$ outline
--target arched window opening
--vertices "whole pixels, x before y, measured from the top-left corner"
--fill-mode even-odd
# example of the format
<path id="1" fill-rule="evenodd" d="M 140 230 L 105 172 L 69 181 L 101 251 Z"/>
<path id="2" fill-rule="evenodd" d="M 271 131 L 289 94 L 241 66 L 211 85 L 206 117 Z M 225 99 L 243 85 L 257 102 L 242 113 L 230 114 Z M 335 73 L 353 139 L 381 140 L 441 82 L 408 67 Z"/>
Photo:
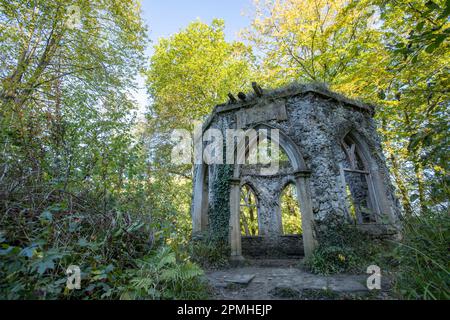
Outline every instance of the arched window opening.
<path id="1" fill-rule="evenodd" d="M 345 159 L 343 165 L 343 171 L 345 187 L 347 207 L 349 211 L 349 216 L 358 223 L 371 223 L 376 222 L 370 191 L 370 187 L 371 179 L 370 174 L 363 159 L 359 153 L 355 142 L 349 135 L 342 141 L 342 148 L 345 154 Z"/>
<path id="2" fill-rule="evenodd" d="M 301 214 L 297 197 L 297 192 L 296 187 L 293 183 L 289 183 L 284 189 L 281 195 L 280 203 L 281 209 L 281 215 L 283 234 L 288 235 L 302 235 L 302 227 Z"/>
<path id="3" fill-rule="evenodd" d="M 256 164 L 267 164 L 270 162 L 278 161 L 282 165 L 289 165 L 290 160 L 287 154 L 283 148 L 278 144 L 276 149 L 274 146 L 277 142 L 275 142 L 269 137 L 261 140 L 258 135 L 256 144 L 248 147 L 248 138 L 246 138 L 245 164 L 249 165 Z"/>
<path id="4" fill-rule="evenodd" d="M 257 199 L 255 194 L 249 185 L 244 185 L 241 189 L 240 217 L 241 234 L 245 236 L 255 236 L 259 235 L 258 210 L 257 203 Z"/>
<path id="5" fill-rule="evenodd" d="M 278 160 L 280 164 L 280 166 L 290 166 L 290 160 L 286 152 L 285 151 L 281 146 L 279 149 Z"/>

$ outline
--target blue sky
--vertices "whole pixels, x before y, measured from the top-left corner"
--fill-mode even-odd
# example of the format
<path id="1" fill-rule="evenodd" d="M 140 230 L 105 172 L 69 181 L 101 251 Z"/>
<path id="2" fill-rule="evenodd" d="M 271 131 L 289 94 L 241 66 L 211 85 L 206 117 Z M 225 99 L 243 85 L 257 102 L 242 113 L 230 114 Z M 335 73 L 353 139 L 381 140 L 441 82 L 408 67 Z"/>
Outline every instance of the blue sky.
<path id="1" fill-rule="evenodd" d="M 179 31 L 184 28 L 191 22 L 198 19 L 203 22 L 210 24 L 214 18 L 220 18 L 225 20 L 225 32 L 227 41 L 238 40 L 238 31 L 250 25 L 249 13 L 253 10 L 252 0 L 141 0 L 143 18 L 149 29 L 148 35 L 152 42 L 147 51 L 148 56 L 152 53 L 152 48 L 161 37 L 167 37 Z M 133 96 L 137 101 L 140 106 L 140 112 L 142 114 L 148 104 L 148 99 L 144 85 L 144 79 L 139 76 L 137 80 L 140 88 Z"/>
<path id="2" fill-rule="evenodd" d="M 225 20 L 226 26 L 226 34 L 227 40 L 236 40 L 239 30 L 249 25 L 249 16 L 245 16 L 241 13 L 249 13 L 253 6 L 251 0 L 142 0 L 143 17 L 149 28 L 149 33 L 150 39 L 155 43 L 159 37 L 167 37 L 185 27 L 191 22 L 199 18 L 203 22 L 210 23 L 213 18 L 221 18 Z"/>

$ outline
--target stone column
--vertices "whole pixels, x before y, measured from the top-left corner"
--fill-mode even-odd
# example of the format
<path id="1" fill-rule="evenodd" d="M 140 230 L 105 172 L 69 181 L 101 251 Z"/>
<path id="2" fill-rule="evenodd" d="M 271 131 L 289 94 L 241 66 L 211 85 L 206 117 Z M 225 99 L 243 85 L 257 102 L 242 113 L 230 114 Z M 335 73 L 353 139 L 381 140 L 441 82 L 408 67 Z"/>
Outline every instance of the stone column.
<path id="1" fill-rule="evenodd" d="M 241 241 L 240 218 L 240 179 L 231 179 L 230 182 L 230 229 L 229 233 L 231 250 L 231 261 L 243 261 L 242 252 Z"/>
<path id="2" fill-rule="evenodd" d="M 303 240 L 305 256 L 307 258 L 311 255 L 317 244 L 314 234 L 313 226 L 314 222 L 313 212 L 312 205 L 311 193 L 309 185 L 309 180 L 311 173 L 308 171 L 300 171 L 295 173 L 296 186 L 297 190 L 297 195 L 301 212 L 302 220 Z"/>
<path id="3" fill-rule="evenodd" d="M 374 209 L 377 216 L 377 222 L 382 224 L 382 218 L 387 217 L 389 221 L 392 225 L 396 225 L 397 221 L 395 213 L 389 203 L 385 186 L 379 173 L 377 168 L 371 168 L 370 171 L 371 173 L 367 180 L 370 192 L 373 199 L 374 205 Z"/>
<path id="4" fill-rule="evenodd" d="M 204 193 L 203 188 L 204 184 L 203 179 L 204 181 L 204 170 L 203 165 L 196 165 L 195 170 L 194 190 L 193 195 L 192 214 L 193 234 L 197 234 L 202 232 L 202 217 L 204 200 L 203 197 Z"/>
<path id="5" fill-rule="evenodd" d="M 266 235 L 273 238 L 277 238 L 283 235 L 282 219 L 281 206 L 281 195 L 277 193 L 277 194 L 274 193 L 265 199 L 266 204 L 266 208 L 270 211 L 265 214 L 267 214 L 269 223 L 267 227 L 268 229 Z"/>

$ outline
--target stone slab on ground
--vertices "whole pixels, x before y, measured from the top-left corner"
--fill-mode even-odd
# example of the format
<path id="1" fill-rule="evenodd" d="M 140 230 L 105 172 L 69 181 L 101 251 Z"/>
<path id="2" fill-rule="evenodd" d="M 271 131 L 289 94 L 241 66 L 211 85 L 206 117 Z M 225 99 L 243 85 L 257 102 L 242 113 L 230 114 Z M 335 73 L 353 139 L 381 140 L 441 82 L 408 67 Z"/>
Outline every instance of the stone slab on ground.
<path id="1" fill-rule="evenodd" d="M 349 297 L 347 296 L 374 295 L 366 288 L 366 282 L 368 275 L 363 274 L 359 275 L 354 275 L 348 274 L 328 276 L 315 275 L 297 266 L 267 267 L 255 265 L 211 271 L 206 271 L 206 276 L 210 284 L 214 291 L 213 299 L 246 300 L 302 299 L 339 299 Z M 229 286 L 230 283 L 244 284 L 246 285 L 241 287 Z M 281 293 L 279 296 L 275 293 Z"/>
<path id="2" fill-rule="evenodd" d="M 225 282 L 239 284 L 244 285 L 248 285 L 255 277 L 255 275 L 253 274 L 236 274 L 234 275 L 228 276 L 224 276 L 224 280 Z"/>

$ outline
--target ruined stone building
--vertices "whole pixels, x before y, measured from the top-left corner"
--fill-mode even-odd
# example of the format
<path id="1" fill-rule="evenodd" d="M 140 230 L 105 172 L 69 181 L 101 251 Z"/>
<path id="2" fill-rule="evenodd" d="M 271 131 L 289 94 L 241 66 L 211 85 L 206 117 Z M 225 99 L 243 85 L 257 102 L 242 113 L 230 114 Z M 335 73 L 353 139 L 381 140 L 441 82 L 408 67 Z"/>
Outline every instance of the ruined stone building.
<path id="1" fill-rule="evenodd" d="M 400 215 L 400 211 L 383 154 L 374 119 L 375 110 L 373 106 L 349 99 L 318 85 L 294 85 L 271 91 L 264 91 L 254 83 L 254 93 L 246 95 L 240 92 L 238 100 L 231 95 L 228 103 L 217 106 L 202 127 L 205 133 L 211 128 L 217 129 L 226 137 L 228 129 L 241 129 L 267 132 L 267 139 L 280 146 L 279 171 L 264 173 L 264 164 L 247 164 L 246 159 L 259 138 L 251 135 L 233 145 L 234 164 L 201 163 L 195 166 L 194 192 L 192 206 L 193 234 L 224 235 L 231 249 L 231 258 L 238 260 L 250 256 L 267 255 L 308 256 L 318 244 L 317 232 L 325 232 L 333 226 L 329 222 L 335 220 L 354 224 L 363 231 L 379 236 L 396 234 Z M 298 204 L 298 222 L 302 230 L 294 234 L 283 227 L 282 202 L 283 194 L 288 187 L 295 191 L 295 200 Z M 244 210 L 252 216 L 243 217 Z M 203 148 L 207 147 L 207 142 L 203 142 Z M 277 134 L 270 133 L 277 129 Z"/>

